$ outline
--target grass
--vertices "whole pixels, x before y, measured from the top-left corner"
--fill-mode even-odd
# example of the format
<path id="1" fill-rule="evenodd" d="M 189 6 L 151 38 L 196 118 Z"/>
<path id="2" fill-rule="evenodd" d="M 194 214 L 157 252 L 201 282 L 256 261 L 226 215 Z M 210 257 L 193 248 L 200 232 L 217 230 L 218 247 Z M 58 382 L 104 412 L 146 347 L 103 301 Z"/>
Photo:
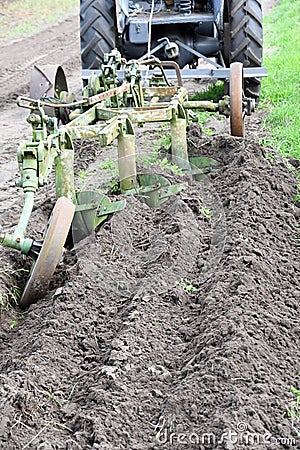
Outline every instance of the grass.
<path id="1" fill-rule="evenodd" d="M 207 100 L 212 101 L 216 103 L 224 96 L 224 84 L 222 81 L 218 81 L 207 88 L 206 90 L 197 92 L 191 99 L 192 100 L 199 100 L 199 101 L 203 100 Z"/>
<path id="2" fill-rule="evenodd" d="M 5 1 L 1 4 L 0 27 L 0 38 L 10 38 L 18 36 L 27 35 L 31 34 L 43 28 L 46 24 L 58 21 L 66 16 L 79 10 L 79 0 L 64 0 L 63 2 L 59 0 L 44 0 L 41 2 L 37 0 L 15 0 L 17 1 L 9 2 Z"/>
<path id="3" fill-rule="evenodd" d="M 300 390 L 294 387 L 291 387 L 291 393 L 293 394 L 294 398 L 292 402 L 287 406 L 287 412 L 288 416 L 292 422 L 293 429 L 295 430 L 298 436 L 300 436 Z"/>
<path id="4" fill-rule="evenodd" d="M 300 159 L 300 85 L 299 81 L 300 77 L 299 63 L 300 57 L 299 37 L 300 33 L 300 0 L 280 0 L 279 4 L 268 14 L 264 17 L 264 61 L 263 65 L 268 68 L 268 77 L 263 79 L 261 100 L 264 108 L 268 109 L 269 113 L 264 125 L 270 133 L 270 136 L 265 139 L 263 143 L 272 147 L 279 151 L 285 156 L 293 156 Z"/>
<path id="5" fill-rule="evenodd" d="M 5 268 L 0 267 L 0 280 L 5 278 L 6 283 L 1 286 L 0 295 L 0 310 L 3 308 L 9 308 L 12 306 L 17 304 L 21 294 L 20 288 L 16 284 L 16 278 L 20 277 L 24 273 L 29 271 L 22 269 L 18 269 L 16 270 Z"/>

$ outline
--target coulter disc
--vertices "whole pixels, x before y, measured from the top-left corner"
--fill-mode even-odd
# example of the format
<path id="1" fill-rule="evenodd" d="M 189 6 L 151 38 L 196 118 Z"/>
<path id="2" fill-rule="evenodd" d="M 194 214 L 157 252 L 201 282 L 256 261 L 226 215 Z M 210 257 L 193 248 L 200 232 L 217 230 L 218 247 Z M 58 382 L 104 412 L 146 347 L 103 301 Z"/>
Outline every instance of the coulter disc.
<path id="1" fill-rule="evenodd" d="M 66 79 L 65 74 L 61 66 L 57 65 L 45 65 L 41 66 L 34 66 L 31 74 L 30 89 L 30 98 L 38 100 L 45 96 L 51 98 L 59 99 L 62 91 L 67 92 L 68 88 Z M 50 117 L 59 117 L 60 110 L 45 106 L 44 109 L 46 114 Z M 67 123 L 64 120 L 63 123 Z"/>
<path id="2" fill-rule="evenodd" d="M 47 291 L 49 284 L 62 255 L 65 242 L 71 225 L 75 210 L 75 206 L 70 200 L 65 197 L 60 197 L 57 201 L 52 213 L 47 231 L 46 232 L 43 244 L 37 260 L 34 264 L 31 273 L 20 301 L 21 307 L 26 307 L 43 297 Z"/>

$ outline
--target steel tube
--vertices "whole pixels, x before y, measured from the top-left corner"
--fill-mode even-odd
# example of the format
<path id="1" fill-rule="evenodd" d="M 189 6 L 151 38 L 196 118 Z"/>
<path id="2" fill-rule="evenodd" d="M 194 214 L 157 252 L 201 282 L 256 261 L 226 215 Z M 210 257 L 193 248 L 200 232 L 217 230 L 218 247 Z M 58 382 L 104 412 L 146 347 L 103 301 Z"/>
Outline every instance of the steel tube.
<path id="1" fill-rule="evenodd" d="M 17 226 L 13 234 L 0 234 L 0 241 L 2 245 L 8 247 L 13 248 L 20 251 L 25 254 L 29 253 L 32 243 L 32 239 L 25 238 L 26 230 L 29 222 L 33 207 L 34 203 L 34 192 L 30 191 L 25 192 L 24 203 L 21 215 Z"/>
<path id="2" fill-rule="evenodd" d="M 208 101 L 186 101 L 184 102 L 183 103 L 183 107 L 186 109 L 199 109 L 209 111 L 214 111 L 212 112 L 218 111 L 218 104 Z"/>
<path id="3" fill-rule="evenodd" d="M 29 222 L 33 207 L 34 203 L 34 192 L 30 191 L 26 191 L 28 192 L 25 192 L 24 200 L 24 204 L 20 218 L 16 229 L 14 233 L 14 238 L 19 240 L 23 239 L 26 233 L 26 230 Z"/>
<path id="4" fill-rule="evenodd" d="M 171 122 L 171 142 L 172 158 L 172 162 L 182 169 L 190 169 L 190 166 L 188 156 L 186 134 L 186 119 L 175 116 Z"/>
<path id="5" fill-rule="evenodd" d="M 136 157 L 135 152 L 135 135 L 133 134 L 120 133 L 118 137 L 118 162 L 120 185 L 121 191 L 126 191 L 132 189 L 134 189 L 137 185 Z"/>
<path id="6" fill-rule="evenodd" d="M 55 173 L 56 193 L 57 199 L 64 196 L 74 202 L 76 198 L 75 194 L 74 175 L 74 149 L 63 149 L 60 155 L 55 158 Z"/>

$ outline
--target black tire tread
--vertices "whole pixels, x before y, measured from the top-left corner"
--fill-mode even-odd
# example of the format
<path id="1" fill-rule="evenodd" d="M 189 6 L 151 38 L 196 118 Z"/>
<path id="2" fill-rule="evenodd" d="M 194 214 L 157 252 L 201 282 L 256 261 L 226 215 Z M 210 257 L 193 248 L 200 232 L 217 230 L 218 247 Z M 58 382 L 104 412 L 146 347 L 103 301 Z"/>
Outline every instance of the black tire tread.
<path id="1" fill-rule="evenodd" d="M 81 0 L 80 5 L 80 25 L 81 51 L 82 69 L 99 69 L 99 68 L 103 62 L 103 57 L 105 53 L 109 53 L 116 45 L 115 13 L 115 4 L 114 0 Z"/>
<path id="2" fill-rule="evenodd" d="M 242 62 L 245 67 L 261 67 L 262 63 L 263 47 L 262 20 L 262 0 L 231 0 L 230 5 L 230 62 Z M 260 88 L 261 80 L 257 78 L 245 79 L 245 95 L 258 99 L 260 92 Z"/>

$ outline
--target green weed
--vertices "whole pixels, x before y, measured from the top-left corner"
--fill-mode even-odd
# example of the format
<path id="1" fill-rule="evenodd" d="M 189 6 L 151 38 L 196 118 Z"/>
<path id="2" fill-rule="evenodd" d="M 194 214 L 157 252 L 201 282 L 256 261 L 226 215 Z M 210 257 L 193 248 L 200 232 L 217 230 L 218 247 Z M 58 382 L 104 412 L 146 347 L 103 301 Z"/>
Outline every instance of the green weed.
<path id="1" fill-rule="evenodd" d="M 138 158 L 146 168 L 151 165 L 156 165 L 163 169 L 168 169 L 175 173 L 179 175 L 183 175 L 183 171 L 176 165 L 171 162 L 166 158 L 161 158 L 161 149 L 168 151 L 171 146 L 171 136 L 170 132 L 161 133 L 163 132 L 158 132 L 158 138 L 153 144 L 153 148 L 148 156 L 138 156 Z"/>
<path id="2" fill-rule="evenodd" d="M 300 435 L 300 390 L 292 386 L 290 390 L 294 397 L 294 399 L 286 408 L 288 416 L 292 423 L 294 429 L 297 433 L 299 437 Z M 299 424 L 299 426 L 297 425 L 295 424 Z"/>
<path id="3" fill-rule="evenodd" d="M 220 119 L 218 120 L 223 120 L 223 116 L 218 116 L 220 115 L 213 113 L 215 112 L 202 111 L 198 111 L 196 112 L 197 118 L 197 122 L 201 125 L 202 131 L 205 134 L 209 135 L 213 135 L 214 133 L 212 129 L 208 128 L 205 126 L 210 118 L 212 117 L 216 117 Z"/>
<path id="4" fill-rule="evenodd" d="M 139 156 L 139 158 L 138 158 L 142 163 L 144 167 L 148 167 L 152 165 L 154 165 L 158 166 L 162 169 L 167 169 L 181 176 L 183 175 L 183 172 L 181 168 L 171 162 L 166 158 L 161 159 L 159 150 L 154 149 L 149 156 Z"/>
<path id="5" fill-rule="evenodd" d="M 210 218 L 212 215 L 213 214 L 211 210 L 208 209 L 203 206 L 201 209 L 201 212 L 208 218 Z"/>
<path id="6" fill-rule="evenodd" d="M 202 100 L 212 101 L 216 103 L 224 96 L 224 82 L 218 81 L 216 83 L 210 86 L 209 86 L 207 90 L 201 92 L 197 92 L 194 96 L 191 97 L 191 100 L 201 101 Z"/>
<path id="7" fill-rule="evenodd" d="M 168 150 L 171 146 L 171 136 L 170 132 L 167 132 L 163 134 L 162 132 L 157 132 L 159 139 L 153 143 L 156 149 L 160 149 L 162 148 L 166 150 Z"/>
<path id="8" fill-rule="evenodd" d="M 182 288 L 185 292 L 190 293 L 195 292 L 197 288 L 194 286 L 190 280 L 183 278 L 180 281 L 176 282 L 176 285 Z"/>
<path id="9" fill-rule="evenodd" d="M 28 270 L 22 269 L 17 270 L 0 268 L 0 280 L 1 278 L 6 281 L 2 285 L 2 291 L 0 291 L 0 308 L 9 308 L 17 304 L 20 298 L 21 294 L 21 290 L 16 284 L 16 280 L 20 275 L 22 273 L 28 273 Z"/>
<path id="10" fill-rule="evenodd" d="M 108 159 L 99 165 L 99 169 L 103 170 L 107 170 L 114 171 L 117 167 L 117 162 L 109 158 L 110 159 Z"/>

